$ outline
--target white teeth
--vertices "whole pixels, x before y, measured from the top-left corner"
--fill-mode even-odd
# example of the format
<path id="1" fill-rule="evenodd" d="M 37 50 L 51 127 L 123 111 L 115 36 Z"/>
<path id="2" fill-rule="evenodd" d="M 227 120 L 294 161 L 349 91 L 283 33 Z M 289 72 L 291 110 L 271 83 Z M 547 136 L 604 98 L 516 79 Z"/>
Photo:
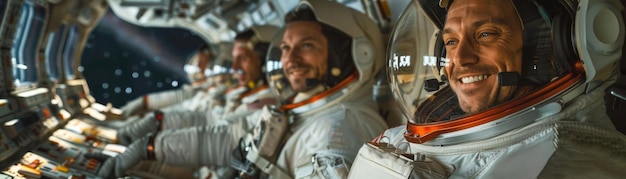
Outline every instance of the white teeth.
<path id="1" fill-rule="evenodd" d="M 485 79 L 489 76 L 487 75 L 479 75 L 477 76 L 470 76 L 461 78 L 462 83 L 470 83 L 484 80 Z"/>

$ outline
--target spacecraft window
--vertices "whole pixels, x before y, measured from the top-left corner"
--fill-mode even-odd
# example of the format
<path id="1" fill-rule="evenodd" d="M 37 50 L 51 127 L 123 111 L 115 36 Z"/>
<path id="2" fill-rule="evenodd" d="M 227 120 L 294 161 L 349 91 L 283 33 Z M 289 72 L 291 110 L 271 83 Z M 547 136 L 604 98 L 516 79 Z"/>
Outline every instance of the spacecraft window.
<path id="1" fill-rule="evenodd" d="M 36 58 L 39 40 L 43 30 L 46 16 L 46 9 L 42 6 L 31 3 L 33 2 L 26 1 L 22 7 L 22 11 L 18 22 L 15 36 L 13 40 L 13 46 L 11 51 L 12 57 L 12 63 L 14 82 L 16 88 L 22 88 L 35 85 L 37 78 L 37 73 L 35 68 Z"/>
<path id="2" fill-rule="evenodd" d="M 63 51 L 63 66 L 65 73 L 66 77 L 68 80 L 76 78 L 75 77 L 75 72 L 77 69 L 75 61 L 76 53 L 76 49 L 78 48 L 80 36 L 78 27 L 75 25 L 70 25 L 67 35 Z"/>
<path id="3" fill-rule="evenodd" d="M 48 75 L 51 81 L 55 81 L 59 78 L 60 69 L 59 63 L 60 64 L 63 52 L 64 49 L 67 25 L 65 24 L 61 24 L 58 29 L 52 32 L 49 36 L 47 42 L 45 51 L 46 59 L 46 67 Z"/>

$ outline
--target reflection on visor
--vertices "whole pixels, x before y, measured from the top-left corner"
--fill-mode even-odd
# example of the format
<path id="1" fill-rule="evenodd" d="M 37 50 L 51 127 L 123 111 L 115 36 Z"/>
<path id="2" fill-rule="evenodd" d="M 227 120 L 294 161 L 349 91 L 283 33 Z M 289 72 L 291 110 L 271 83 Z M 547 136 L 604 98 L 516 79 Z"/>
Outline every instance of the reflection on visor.
<path id="1" fill-rule="evenodd" d="M 189 74 L 192 74 L 200 72 L 200 70 L 197 66 L 193 65 L 185 65 L 184 67 L 184 71 Z"/>
<path id="2" fill-rule="evenodd" d="M 230 69 L 228 68 L 227 68 L 220 66 L 214 66 L 213 71 L 212 69 L 214 75 L 215 74 L 219 74 L 230 73 Z"/>
<path id="3" fill-rule="evenodd" d="M 394 53 L 393 57 L 389 64 L 394 70 L 400 70 L 400 68 L 411 67 L 411 56 L 407 55 L 403 55 L 399 56 L 395 53 Z M 445 67 L 449 65 L 450 61 L 448 58 L 440 58 L 433 56 L 423 56 L 423 63 L 422 63 L 424 67 Z"/>

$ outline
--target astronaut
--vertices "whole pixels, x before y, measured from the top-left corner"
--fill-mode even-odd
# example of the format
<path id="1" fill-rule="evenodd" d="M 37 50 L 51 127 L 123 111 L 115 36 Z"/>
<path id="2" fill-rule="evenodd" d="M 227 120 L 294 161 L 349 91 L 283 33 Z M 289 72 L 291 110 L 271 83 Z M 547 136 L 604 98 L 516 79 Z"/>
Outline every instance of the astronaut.
<path id="1" fill-rule="evenodd" d="M 151 111 L 179 103 L 194 96 L 197 92 L 206 88 L 211 85 L 211 81 L 208 81 L 205 74 L 210 72 L 209 65 L 215 56 L 209 44 L 203 44 L 185 66 L 184 69 L 187 74 L 191 84 L 184 86 L 181 88 L 158 92 L 152 93 L 133 99 L 123 106 L 121 108 L 123 116 L 127 118 L 131 116 Z"/>
<path id="2" fill-rule="evenodd" d="M 260 168 L 260 172 L 275 178 L 287 177 L 294 178 L 320 177 L 333 178 L 346 177 L 361 141 L 366 141 L 378 131 L 382 131 L 388 127 L 378 112 L 378 107 L 372 97 L 374 75 L 383 68 L 383 41 L 381 33 L 375 23 L 364 14 L 337 3 L 326 1 L 302 1 L 285 18 L 284 30 L 273 42 L 267 64 L 270 85 L 281 101 L 280 110 L 290 118 L 288 135 L 274 156 L 264 150 L 267 144 L 264 140 L 257 141 L 258 154 L 253 150 L 247 150 L 246 158 Z M 351 19 L 346 22 L 341 19 Z"/>
<path id="3" fill-rule="evenodd" d="M 132 116 L 123 127 L 118 129 L 116 134 L 118 143 L 123 145 L 127 145 L 149 133 L 153 133 L 160 130 L 189 127 L 195 125 L 202 125 L 214 123 L 224 113 L 225 97 L 226 90 L 232 86 L 234 82 L 230 78 L 232 70 L 232 58 L 231 54 L 232 48 L 232 43 L 223 42 L 219 44 L 220 50 L 217 57 L 213 62 L 211 70 L 206 69 L 211 73 L 205 73 L 210 83 L 204 83 L 210 86 L 197 91 L 195 95 L 181 102 L 159 109 L 157 109 L 142 116 Z M 193 72 L 188 66 L 185 70 Z M 132 119 L 134 117 L 139 119 Z"/>
<path id="4" fill-rule="evenodd" d="M 237 35 L 233 44 L 232 53 L 233 60 L 232 69 L 238 71 L 236 75 L 239 82 L 235 90 L 241 91 L 231 98 L 227 97 L 227 106 L 234 106 L 231 111 L 227 111 L 221 116 L 207 116 L 204 112 L 194 113 L 198 115 L 185 118 L 168 118 L 168 112 L 163 112 L 163 118 L 135 126 L 133 134 L 128 136 L 133 139 L 127 150 L 118 156 L 107 160 L 99 172 L 100 176 L 106 176 L 113 171 L 116 176 L 124 176 L 125 172 L 142 160 L 151 159 L 161 160 L 164 164 L 197 168 L 207 165 L 219 176 L 227 178 L 235 173 L 233 169 L 228 170 L 230 153 L 239 141 L 253 126 L 259 119 L 257 111 L 261 111 L 261 107 L 270 104 L 277 104 L 264 78 L 264 61 L 271 38 L 277 32 L 278 28 L 273 26 L 255 26 L 250 29 Z M 153 146 L 149 152 L 146 151 L 148 145 Z M 147 135 L 150 133 L 158 133 L 155 135 Z"/>
<path id="5" fill-rule="evenodd" d="M 193 166 L 207 165 L 214 166 L 225 166 L 230 165 L 242 171 L 242 175 L 252 176 L 265 175 L 277 178 L 301 178 L 309 176 L 342 177 L 347 176 L 349 167 L 362 143 L 368 141 L 388 127 L 378 113 L 376 104 L 371 97 L 374 80 L 373 75 L 383 68 L 383 58 L 382 36 L 376 24 L 364 14 L 335 2 L 325 1 L 302 1 L 287 18 L 284 33 L 279 33 L 270 46 L 269 55 L 266 62 L 269 77 L 270 89 L 278 94 L 283 105 L 272 109 L 266 105 L 263 109 L 249 115 L 238 123 L 197 127 L 183 130 L 170 130 L 159 133 L 155 137 L 143 138 L 132 144 L 127 151 L 117 157 L 106 162 L 99 173 L 108 173 L 107 168 L 115 167 L 115 175 L 120 176 L 132 165 L 129 161 L 145 159 L 154 159 L 167 164 Z M 342 21 L 337 17 L 344 17 L 350 21 Z"/>
<path id="6" fill-rule="evenodd" d="M 232 62 L 232 56 L 230 55 L 232 50 L 232 44 L 227 42 L 222 42 L 218 43 L 219 51 L 216 58 L 213 59 L 211 65 L 207 65 L 212 68 L 205 69 L 204 72 L 194 72 L 197 70 L 193 70 L 199 65 L 194 65 L 195 63 L 191 65 L 186 65 L 186 70 L 188 74 L 194 74 L 198 75 L 204 73 L 205 79 L 196 78 L 195 83 L 202 83 L 202 89 L 198 90 L 194 96 L 181 102 L 159 109 L 163 112 L 168 111 L 207 111 L 217 106 L 224 105 L 219 101 L 223 101 L 225 91 L 236 83 L 236 81 L 231 79 L 232 70 L 231 66 Z"/>
<path id="7" fill-rule="evenodd" d="M 225 94 L 227 90 L 234 87 L 238 85 L 237 80 L 233 78 L 232 59 L 232 49 L 233 45 L 232 42 L 220 42 L 221 49 L 219 57 L 216 59 L 210 74 L 208 78 L 213 82 L 213 85 L 206 89 L 208 95 L 204 97 L 208 99 L 203 102 L 199 102 L 196 111 L 210 111 L 210 115 L 213 117 L 221 116 L 224 112 L 224 107 L 226 103 Z"/>
<path id="8" fill-rule="evenodd" d="M 235 38 L 233 45 L 232 55 L 233 59 L 232 69 L 234 70 L 234 75 L 238 83 L 238 87 L 228 90 L 225 95 L 226 102 L 222 118 L 229 119 L 231 114 L 240 115 L 245 111 L 251 112 L 259 109 L 266 104 L 275 104 L 277 103 L 270 90 L 265 78 L 265 59 L 271 39 L 278 30 L 278 27 L 267 25 L 256 25 L 245 31 L 238 34 Z"/>
<path id="9" fill-rule="evenodd" d="M 400 18 L 392 34 L 389 49 L 389 77 L 395 97 L 409 120 L 407 125 L 390 129 L 361 148 L 350 173 L 350 178 L 612 178 L 622 178 L 626 173 L 626 137 L 615 130 L 606 113 L 603 97 L 607 87 L 611 86 L 619 75 L 618 61 L 621 57 L 625 30 L 621 14 L 622 4 L 616 0 L 590 1 L 478 0 L 419 0 L 411 3 Z M 600 19 L 610 19 L 610 23 L 600 23 Z"/>

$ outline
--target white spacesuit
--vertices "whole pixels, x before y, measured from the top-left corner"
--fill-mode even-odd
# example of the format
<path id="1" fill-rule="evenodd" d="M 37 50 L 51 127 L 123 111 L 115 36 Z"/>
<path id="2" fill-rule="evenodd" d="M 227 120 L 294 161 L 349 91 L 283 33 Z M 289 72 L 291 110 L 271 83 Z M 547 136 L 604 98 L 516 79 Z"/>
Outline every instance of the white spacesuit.
<path id="1" fill-rule="evenodd" d="M 123 106 L 121 108 L 123 116 L 128 118 L 134 115 L 140 114 L 183 102 L 184 101 L 195 96 L 198 92 L 203 90 L 212 85 L 212 81 L 207 80 L 206 75 L 210 73 L 211 70 L 209 65 L 214 58 L 214 54 L 208 44 L 204 44 L 188 62 L 185 66 L 184 69 L 188 76 L 191 85 L 186 85 L 181 88 L 152 93 L 138 97 L 128 102 Z"/>
<path id="2" fill-rule="evenodd" d="M 367 141 L 378 131 L 382 131 L 388 127 L 378 112 L 378 108 L 372 97 L 374 75 L 383 68 L 383 44 L 381 34 L 376 24 L 364 14 L 337 3 L 326 1 L 303 1 L 285 17 L 285 30 L 276 37 L 270 51 L 267 64 L 268 76 L 272 90 L 277 94 L 282 104 L 280 110 L 289 116 L 288 129 L 282 142 L 272 138 L 255 141 L 257 150 L 247 150 L 246 159 L 257 166 L 259 171 L 273 178 L 289 177 L 296 178 L 318 177 L 335 178 L 346 177 L 361 141 Z M 275 140 L 278 144 L 275 151 L 268 151 L 264 148 L 271 145 L 263 140 Z M 251 171 L 248 175 L 255 175 Z M 346 21 L 341 19 L 351 19 Z"/>
<path id="3" fill-rule="evenodd" d="M 132 119 L 125 125 L 117 130 L 117 140 L 119 144 L 128 145 L 137 139 L 145 136 L 149 133 L 154 133 L 158 130 L 163 130 L 190 127 L 192 126 L 213 124 L 222 116 L 225 103 L 224 94 L 228 88 L 233 82 L 228 77 L 232 71 L 231 69 L 232 59 L 231 55 L 232 47 L 232 43 L 220 43 L 220 52 L 217 59 L 213 60 L 212 67 L 209 74 L 205 72 L 207 78 L 213 78 L 210 83 L 210 86 L 203 90 L 198 90 L 194 96 L 181 102 L 154 111 L 142 116 L 132 116 L 140 119 Z"/>
<path id="4" fill-rule="evenodd" d="M 115 173 L 120 177 L 131 165 L 128 159 L 138 160 L 147 156 L 167 164 L 194 166 L 208 165 L 215 166 L 224 166 L 229 165 L 242 170 L 243 175 L 268 175 L 275 178 L 300 178 L 317 176 L 334 177 L 345 177 L 358 149 L 362 143 L 371 139 L 388 127 L 378 113 L 376 104 L 372 98 L 373 75 L 384 67 L 383 57 L 382 36 L 376 24 L 364 14 L 335 2 L 325 1 L 302 1 L 288 18 L 284 33 L 279 34 L 270 49 L 267 60 L 268 80 L 271 90 L 278 94 L 283 105 L 271 109 L 267 106 L 262 110 L 246 116 L 247 120 L 238 120 L 228 125 L 216 125 L 177 130 L 164 131 L 153 138 L 143 138 L 129 146 L 131 153 L 124 153 L 117 157 L 106 162 L 101 173 L 110 172 L 105 168 L 115 166 Z M 312 38 L 305 37 L 312 34 Z"/>
<path id="5" fill-rule="evenodd" d="M 242 137 L 256 124 L 259 119 L 258 114 L 263 106 L 277 102 L 271 93 L 267 84 L 264 79 L 263 65 L 270 39 L 277 32 L 278 28 L 273 26 L 254 26 L 250 30 L 236 36 L 232 52 L 233 62 L 232 69 L 238 71 L 236 76 L 240 85 L 227 93 L 227 107 L 233 106 L 232 110 L 226 109 L 223 115 L 212 118 L 205 113 L 192 113 L 188 113 L 186 118 L 168 119 L 167 113 L 163 112 L 162 120 L 152 120 L 134 129 L 136 131 L 147 129 L 154 131 L 161 130 L 157 135 L 150 135 L 137 138 L 138 135 L 133 135 L 134 139 L 132 144 L 128 147 L 127 151 L 116 157 L 107 161 L 99 172 L 100 176 L 106 176 L 113 170 L 116 176 L 124 176 L 126 171 L 142 160 L 149 159 L 157 159 L 165 164 L 197 168 L 207 165 L 213 170 L 219 170 L 216 174 L 221 177 L 233 176 L 235 170 L 220 170 L 229 166 L 229 159 L 233 149 Z M 148 144 L 152 146 L 150 152 L 146 153 L 146 148 Z M 203 117 L 207 119 L 197 120 Z M 180 147 L 186 148 L 182 151 Z M 220 145 L 211 145 L 215 143 Z"/>
<path id="6" fill-rule="evenodd" d="M 206 111 L 216 106 L 220 106 L 218 101 L 223 100 L 224 92 L 236 82 L 229 77 L 232 75 L 232 58 L 231 54 L 232 48 L 232 43 L 228 42 L 220 42 L 217 46 L 219 50 L 216 58 L 211 61 L 209 68 L 204 70 L 205 79 L 206 83 L 203 83 L 201 79 L 195 80 L 199 83 L 202 83 L 204 89 L 200 90 L 191 98 L 179 103 L 160 109 L 163 111 Z M 194 70 L 187 70 L 199 65 L 187 65 L 191 67 L 185 69 L 189 75 L 194 74 Z"/>
<path id="7" fill-rule="evenodd" d="M 409 120 L 407 125 L 390 129 L 361 148 L 350 173 L 350 178 L 623 178 L 626 174 L 626 137 L 614 129 L 606 113 L 604 101 L 605 89 L 614 83 L 619 73 L 617 62 L 621 58 L 625 30 L 621 12 L 623 5 L 617 0 L 548 1 L 478 0 L 419 0 L 412 2 L 400 18 L 391 37 L 389 52 L 389 75 L 394 95 Z"/>
<path id="8" fill-rule="evenodd" d="M 228 89 L 234 87 L 232 86 L 237 86 L 237 80 L 232 78 L 233 73 L 232 66 L 232 49 L 233 45 L 232 42 L 221 42 L 220 45 L 221 49 L 220 54 L 216 60 L 211 74 L 209 78 L 215 84 L 207 89 L 207 96 L 204 97 L 208 99 L 203 102 L 199 102 L 196 111 L 210 111 L 212 117 L 216 117 L 222 115 L 224 111 L 223 109 L 225 105 L 225 94 Z"/>

